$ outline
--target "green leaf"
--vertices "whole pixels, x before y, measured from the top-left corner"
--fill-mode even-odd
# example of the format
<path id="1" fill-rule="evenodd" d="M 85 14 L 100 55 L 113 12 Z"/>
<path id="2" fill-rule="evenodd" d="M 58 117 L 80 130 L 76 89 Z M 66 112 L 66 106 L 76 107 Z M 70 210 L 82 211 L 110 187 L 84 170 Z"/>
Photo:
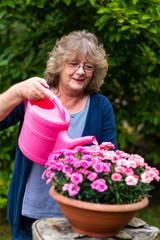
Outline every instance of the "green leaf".
<path id="1" fill-rule="evenodd" d="M 110 18 L 111 17 L 105 14 L 98 20 L 100 20 L 100 24 L 104 22 L 107 22 Z"/>
<path id="2" fill-rule="evenodd" d="M 5 9 L 4 11 L 1 11 L 0 14 L 0 19 L 2 19 L 6 13 Z"/>
<path id="3" fill-rule="evenodd" d="M 124 19 L 122 18 L 118 18 L 118 22 L 120 23 L 123 23 L 124 21 Z"/>
<path id="4" fill-rule="evenodd" d="M 15 5 L 13 1 L 12 0 L 8 0 L 4 3 L 7 5 L 12 8 L 15 8 Z"/>
<path id="5" fill-rule="evenodd" d="M 107 13 L 110 14 L 112 12 L 106 7 L 100 7 L 98 11 L 96 12 L 99 14 Z"/>
<path id="6" fill-rule="evenodd" d="M 119 6 L 118 2 L 114 1 L 109 3 L 108 2 L 108 7 L 113 9 L 114 8 L 118 8 Z"/>
<path id="7" fill-rule="evenodd" d="M 153 64 L 151 64 L 148 69 L 149 74 L 150 73 L 154 70 L 156 66 Z"/>
<path id="8" fill-rule="evenodd" d="M 154 125 L 158 125 L 160 121 L 160 117 L 159 116 L 155 116 L 153 120 L 154 120 Z"/>
<path id="9" fill-rule="evenodd" d="M 0 30 L 4 30 L 5 28 L 4 24 L 1 24 L 0 22 Z"/>
<path id="10" fill-rule="evenodd" d="M 20 77 L 21 71 L 17 71 L 17 69 L 12 69 L 11 68 L 10 73 L 13 78 L 14 79 L 16 79 L 19 75 Z"/>
<path id="11" fill-rule="evenodd" d="M 115 39 L 118 43 L 121 37 L 121 32 L 118 32 L 115 37 Z"/>
<path id="12" fill-rule="evenodd" d="M 6 66 L 8 63 L 8 59 L 4 59 L 6 60 L 1 60 L 0 62 L 0 66 Z"/>
<path id="13" fill-rule="evenodd" d="M 111 25 L 108 27 L 109 31 L 113 32 L 114 30 L 114 25 Z"/>
<path id="14" fill-rule="evenodd" d="M 70 5 L 71 1 L 72 0 L 63 0 L 63 1 L 68 7 Z"/>
<path id="15" fill-rule="evenodd" d="M 43 8 L 44 6 L 44 2 L 43 1 L 41 2 L 37 2 L 37 7 L 39 8 Z"/>
<path id="16" fill-rule="evenodd" d="M 90 3 L 93 7 L 95 4 L 96 0 L 89 0 Z"/>
<path id="17" fill-rule="evenodd" d="M 136 5 L 139 0 L 133 0 L 133 4 Z"/>
<path id="18" fill-rule="evenodd" d="M 114 12 L 125 12 L 125 10 L 121 8 L 112 8 L 110 9 Z"/>
<path id="19" fill-rule="evenodd" d="M 138 20 L 136 19 L 132 19 L 127 21 L 133 25 L 137 24 L 138 22 Z"/>
<path id="20" fill-rule="evenodd" d="M 132 11 L 127 11 L 126 14 L 128 16 L 137 14 L 138 16 L 139 12 L 135 10 L 130 10 Z"/>
<path id="21" fill-rule="evenodd" d="M 121 27 L 121 31 L 124 31 L 130 28 L 130 26 L 126 25 L 124 25 Z"/>
<path id="22" fill-rule="evenodd" d="M 157 34 L 157 29 L 153 27 L 149 27 L 149 29 L 148 27 L 149 31 L 155 34 Z"/>
<path id="23" fill-rule="evenodd" d="M 113 42 L 115 38 L 115 35 L 114 34 L 110 34 L 109 39 L 110 42 Z"/>
<path id="24" fill-rule="evenodd" d="M 151 19 L 151 16 L 147 15 L 143 15 L 142 18 L 142 20 L 146 20 Z"/>

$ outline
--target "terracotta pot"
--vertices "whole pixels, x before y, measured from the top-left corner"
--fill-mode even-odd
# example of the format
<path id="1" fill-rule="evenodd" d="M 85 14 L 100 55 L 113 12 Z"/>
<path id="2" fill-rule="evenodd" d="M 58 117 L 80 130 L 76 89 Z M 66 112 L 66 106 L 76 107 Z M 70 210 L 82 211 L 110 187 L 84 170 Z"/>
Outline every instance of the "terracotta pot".
<path id="1" fill-rule="evenodd" d="M 147 196 L 141 201 L 136 203 L 130 204 L 123 204 L 119 205 L 109 204 L 103 204 L 91 203 L 72 199 L 64 196 L 60 194 L 55 191 L 54 186 L 52 186 L 49 192 L 51 196 L 57 201 L 62 212 L 71 224 L 71 228 L 76 232 L 82 234 L 92 237 L 111 237 L 116 235 L 136 214 L 139 210 L 147 206 L 149 202 Z"/>

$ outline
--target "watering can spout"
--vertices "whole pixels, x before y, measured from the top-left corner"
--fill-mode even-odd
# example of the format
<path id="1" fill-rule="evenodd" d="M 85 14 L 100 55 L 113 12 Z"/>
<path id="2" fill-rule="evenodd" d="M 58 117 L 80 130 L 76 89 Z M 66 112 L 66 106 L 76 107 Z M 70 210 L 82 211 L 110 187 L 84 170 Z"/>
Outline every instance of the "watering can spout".
<path id="1" fill-rule="evenodd" d="M 69 137 L 67 131 L 62 131 L 60 132 L 59 133 L 57 137 L 56 142 L 57 143 L 55 143 L 53 151 L 55 151 L 63 149 L 73 149 L 78 146 L 94 143 L 92 144 L 98 144 L 96 138 L 93 136 L 86 136 L 78 138 L 72 139 Z"/>

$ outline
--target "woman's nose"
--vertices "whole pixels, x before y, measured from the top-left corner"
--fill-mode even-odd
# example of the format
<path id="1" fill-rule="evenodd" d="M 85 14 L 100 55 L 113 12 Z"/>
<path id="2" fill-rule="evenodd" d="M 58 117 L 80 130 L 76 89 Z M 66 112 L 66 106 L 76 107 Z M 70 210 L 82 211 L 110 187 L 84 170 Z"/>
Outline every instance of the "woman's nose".
<path id="1" fill-rule="evenodd" d="M 76 72 L 79 74 L 85 74 L 84 66 L 82 65 L 80 65 Z"/>

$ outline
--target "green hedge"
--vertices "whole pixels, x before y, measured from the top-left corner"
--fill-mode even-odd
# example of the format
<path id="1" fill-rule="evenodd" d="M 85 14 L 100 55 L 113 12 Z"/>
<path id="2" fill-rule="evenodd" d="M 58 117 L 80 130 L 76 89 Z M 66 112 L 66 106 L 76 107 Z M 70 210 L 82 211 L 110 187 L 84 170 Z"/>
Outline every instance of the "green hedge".
<path id="1" fill-rule="evenodd" d="M 160 120 L 160 73 L 159 69 L 160 65 L 160 5 L 159 0 L 75 0 L 55 0 L 51 1 L 47 0 L 28 1 L 20 0 L 1 0 L 0 5 L 0 53 L 0 92 L 3 92 L 13 84 L 21 81 L 36 75 L 42 77 L 44 71 L 48 53 L 52 48 L 57 38 L 74 30 L 83 29 L 87 29 L 95 33 L 103 44 L 108 54 L 109 62 L 109 71 L 101 90 L 104 95 L 108 96 L 114 108 L 117 128 L 117 138 L 118 148 L 130 152 L 136 152 L 143 155 L 147 160 L 151 160 L 155 163 L 160 163 L 160 151 L 159 144 L 160 134 L 159 130 Z M 1 133 L 0 144 L 1 149 L 0 154 L 0 207 L 6 206 L 6 198 L 14 162 L 14 152 L 17 127 L 13 127 Z"/>

